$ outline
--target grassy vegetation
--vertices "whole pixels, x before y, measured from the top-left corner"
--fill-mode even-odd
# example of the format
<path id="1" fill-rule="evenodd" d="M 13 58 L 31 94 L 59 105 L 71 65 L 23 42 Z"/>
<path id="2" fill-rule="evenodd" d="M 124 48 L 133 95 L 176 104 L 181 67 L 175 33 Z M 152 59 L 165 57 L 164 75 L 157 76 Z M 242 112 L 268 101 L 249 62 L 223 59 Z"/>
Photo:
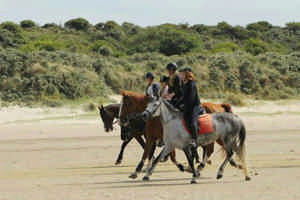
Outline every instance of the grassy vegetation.
<path id="1" fill-rule="evenodd" d="M 142 76 L 146 71 L 154 71 L 158 76 L 165 73 L 164 68 L 167 63 L 172 61 L 177 63 L 180 67 L 189 66 L 194 70 L 197 76 L 200 95 L 206 98 L 224 98 L 235 105 L 243 105 L 245 96 L 260 99 L 283 99 L 300 96 L 300 22 L 289 23 L 284 27 L 278 27 L 266 22 L 259 22 L 250 24 L 245 27 L 235 26 L 222 22 L 215 26 L 179 24 L 180 25 L 168 24 L 150 27 L 142 27 L 129 23 L 118 24 L 112 21 L 92 25 L 83 18 L 67 21 L 64 27 L 51 23 L 40 26 L 30 20 L 25 20 L 18 24 L 7 22 L 0 24 L 0 92 L 1 102 L 13 102 L 27 104 L 41 103 L 50 106 L 59 106 L 66 102 L 94 99 L 93 102 L 103 102 L 112 93 L 122 89 L 142 91 L 144 87 Z"/>

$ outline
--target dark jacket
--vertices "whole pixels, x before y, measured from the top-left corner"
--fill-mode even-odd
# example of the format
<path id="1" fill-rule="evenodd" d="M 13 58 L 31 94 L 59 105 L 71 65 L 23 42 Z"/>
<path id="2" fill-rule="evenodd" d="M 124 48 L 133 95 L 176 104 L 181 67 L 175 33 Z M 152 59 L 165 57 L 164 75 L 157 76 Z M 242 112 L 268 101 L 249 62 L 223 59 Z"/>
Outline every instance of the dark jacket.
<path id="1" fill-rule="evenodd" d="M 170 94 L 173 93 L 175 94 L 171 101 L 172 104 L 176 107 L 177 107 L 182 103 L 183 97 L 183 85 L 182 81 L 179 76 L 178 74 L 175 74 L 173 79 L 171 80 L 170 78 L 168 85 L 169 88 L 168 91 Z"/>
<path id="2" fill-rule="evenodd" d="M 145 92 L 146 96 L 150 96 L 152 98 L 156 100 L 160 99 L 159 98 L 160 85 L 157 83 L 155 82 L 151 84 L 146 87 L 146 91 Z"/>
<path id="3" fill-rule="evenodd" d="M 184 93 L 183 97 L 184 111 L 184 116 L 185 118 L 191 115 L 196 112 L 200 112 L 198 114 L 202 113 L 201 112 L 200 102 L 199 98 L 195 81 L 187 81 L 189 82 L 185 83 L 183 89 Z"/>

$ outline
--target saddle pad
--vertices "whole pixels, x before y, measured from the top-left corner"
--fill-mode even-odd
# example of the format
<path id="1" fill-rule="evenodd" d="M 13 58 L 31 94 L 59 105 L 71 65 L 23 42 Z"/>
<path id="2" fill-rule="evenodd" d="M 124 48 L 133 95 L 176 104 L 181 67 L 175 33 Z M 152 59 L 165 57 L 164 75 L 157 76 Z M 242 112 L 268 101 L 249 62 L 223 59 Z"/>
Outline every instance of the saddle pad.
<path id="1" fill-rule="evenodd" d="M 212 119 L 210 114 L 203 114 L 205 115 L 200 115 L 198 118 L 198 124 L 200 128 L 200 130 L 198 132 L 199 135 L 209 133 L 211 133 L 215 131 L 213 127 Z M 190 131 L 187 127 L 185 122 L 183 118 L 183 124 L 186 130 L 190 133 Z"/>

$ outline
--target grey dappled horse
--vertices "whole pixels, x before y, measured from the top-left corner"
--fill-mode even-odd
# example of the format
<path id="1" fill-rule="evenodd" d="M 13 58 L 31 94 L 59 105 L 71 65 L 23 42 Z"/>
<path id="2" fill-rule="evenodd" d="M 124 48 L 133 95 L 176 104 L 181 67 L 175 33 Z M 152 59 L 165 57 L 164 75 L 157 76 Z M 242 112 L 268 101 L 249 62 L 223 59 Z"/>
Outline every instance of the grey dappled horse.
<path id="1" fill-rule="evenodd" d="M 158 101 L 154 101 L 149 103 L 146 109 L 143 113 L 144 118 L 160 116 L 164 132 L 163 137 L 165 145 L 159 156 L 155 159 L 147 171 L 143 179 L 144 180 L 148 180 L 159 160 L 175 149 L 175 148 L 183 150 L 186 156 L 193 173 L 191 183 L 196 183 L 196 179 L 200 174 L 194 169 L 194 159 L 190 144 L 192 138 L 183 125 L 182 116 L 181 112 L 176 109 L 165 100 L 161 99 Z M 213 142 L 219 139 L 224 143 L 224 149 L 226 154 L 226 158 L 218 170 L 217 179 L 222 178 L 224 169 L 227 164 L 231 160 L 234 153 L 236 153 L 241 162 L 245 177 L 246 180 L 250 180 L 245 160 L 245 142 L 246 134 L 245 127 L 241 119 L 237 116 L 231 113 L 214 113 L 211 114 L 213 126 L 215 131 L 212 133 L 202 134 L 198 136 L 198 145 L 204 146 Z"/>

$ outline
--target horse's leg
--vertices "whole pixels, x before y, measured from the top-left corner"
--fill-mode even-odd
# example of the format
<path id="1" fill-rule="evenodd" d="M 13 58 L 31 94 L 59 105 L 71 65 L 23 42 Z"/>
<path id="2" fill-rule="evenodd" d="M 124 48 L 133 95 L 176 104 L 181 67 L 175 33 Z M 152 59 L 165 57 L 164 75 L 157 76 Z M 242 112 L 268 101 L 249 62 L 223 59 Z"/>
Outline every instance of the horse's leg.
<path id="1" fill-rule="evenodd" d="M 165 146 L 158 156 L 152 163 L 151 167 L 147 170 L 146 174 L 143 178 L 144 181 L 148 181 L 149 179 L 149 177 L 152 173 L 158 162 L 163 158 L 170 153 L 170 148 L 166 146 Z"/>
<path id="2" fill-rule="evenodd" d="M 236 163 L 235 161 L 231 156 L 231 159 L 229 161 L 230 165 L 234 167 L 239 169 L 243 169 L 242 165 Z M 220 139 L 219 138 L 216 142 L 223 148 L 224 148 L 224 144 L 222 140 Z"/>
<path id="3" fill-rule="evenodd" d="M 139 135 L 137 136 L 135 136 L 136 141 L 140 144 L 143 149 L 145 148 L 145 142 L 143 138 Z"/>
<path id="4" fill-rule="evenodd" d="M 183 150 L 186 156 L 190 167 L 193 173 L 193 177 L 191 181 L 191 185 L 192 184 L 196 183 L 196 178 L 199 176 L 196 171 L 194 167 L 194 162 L 193 153 L 190 146 L 188 146 L 183 149 Z"/>
<path id="5" fill-rule="evenodd" d="M 228 151 L 227 151 L 225 160 L 224 161 L 221 165 L 218 171 L 217 175 L 217 179 L 219 179 L 223 177 L 224 168 L 225 168 L 227 164 L 230 160 L 233 154 L 232 150 Z"/>
<path id="6" fill-rule="evenodd" d="M 194 154 L 196 162 L 196 163 L 200 163 L 199 155 L 197 149 L 195 152 L 195 156 Z"/>
<path id="7" fill-rule="evenodd" d="M 150 143 L 149 139 L 146 139 L 146 144 L 143 154 L 141 161 L 140 161 L 135 170 L 129 177 L 129 178 L 133 178 L 133 179 L 137 178 L 137 174 L 140 173 L 144 165 L 144 163 L 149 153 L 152 146 L 151 141 Z"/>
<path id="8" fill-rule="evenodd" d="M 149 153 L 148 156 L 148 163 L 146 171 L 147 173 L 147 170 L 151 167 L 152 161 L 153 158 L 154 160 L 154 155 L 153 157 L 156 147 L 156 146 L 155 142 L 152 142 L 151 148 Z"/>
<path id="9" fill-rule="evenodd" d="M 176 154 L 175 150 L 171 152 L 170 155 L 171 160 L 177 167 L 180 171 L 184 172 L 184 166 L 181 164 L 177 162 L 176 158 Z"/>
<path id="10" fill-rule="evenodd" d="M 121 164 L 123 157 L 123 153 L 125 149 L 125 148 L 127 145 L 132 139 L 132 138 L 129 139 L 125 141 L 124 140 L 121 146 L 121 149 L 119 153 L 118 157 L 115 163 L 115 165 L 117 165 Z"/>
<path id="11" fill-rule="evenodd" d="M 204 170 L 203 169 L 205 166 L 207 162 L 208 156 L 208 152 L 207 154 L 208 150 L 208 146 L 204 146 L 202 147 L 203 149 L 203 156 L 202 161 L 198 166 L 198 171 Z"/>
<path id="12" fill-rule="evenodd" d="M 214 143 L 210 143 L 212 144 L 208 144 L 207 147 L 207 159 L 208 159 L 209 159 L 212 154 L 213 154 L 214 150 Z M 211 160 L 208 160 L 206 161 L 208 162 L 206 163 L 211 164 Z"/>

